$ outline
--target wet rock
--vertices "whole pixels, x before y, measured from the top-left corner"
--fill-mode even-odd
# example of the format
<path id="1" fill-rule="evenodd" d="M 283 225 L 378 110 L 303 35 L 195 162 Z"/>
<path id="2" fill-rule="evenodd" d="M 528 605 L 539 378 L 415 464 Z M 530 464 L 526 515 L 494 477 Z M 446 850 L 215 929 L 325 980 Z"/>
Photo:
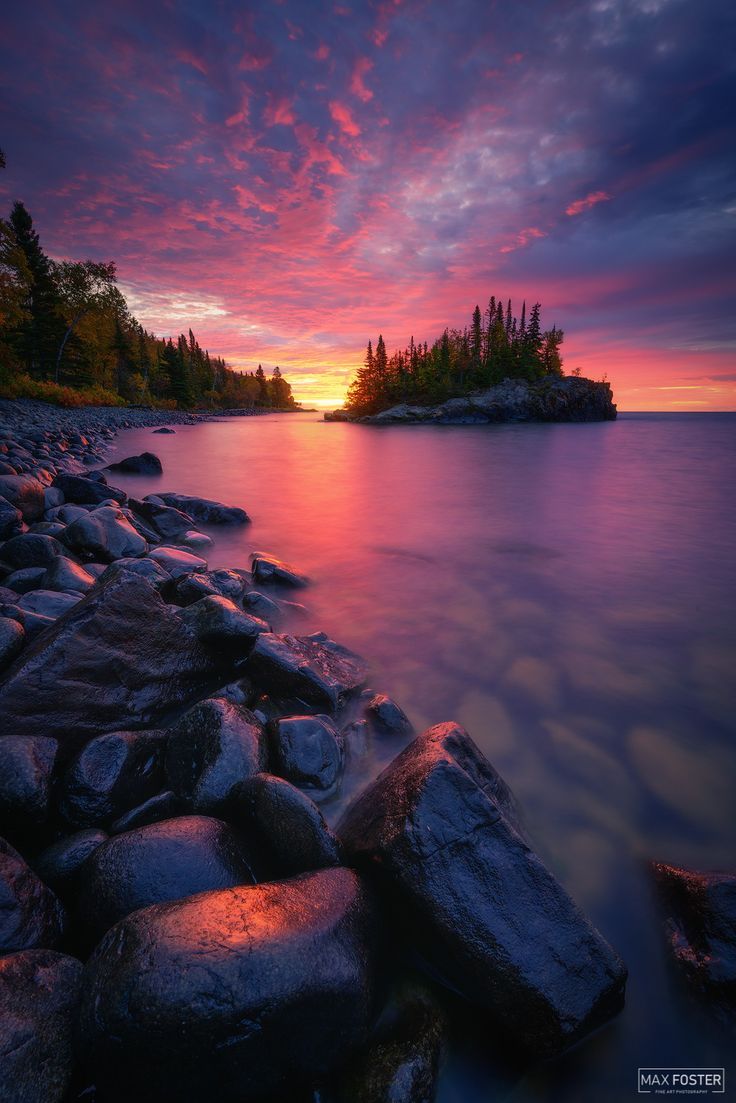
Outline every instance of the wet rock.
<path id="1" fill-rule="evenodd" d="M 340 1078 L 336 1103 L 432 1103 L 436 1096 L 446 1031 L 446 1020 L 442 1009 L 430 991 L 418 982 L 406 980 L 394 990 L 374 1030 L 369 1046 Z"/>
<path id="2" fill-rule="evenodd" d="M 45 566 L 51 563 L 55 557 L 63 554 L 63 546 L 53 537 L 36 533 L 27 533 L 15 537 L 5 542 L 0 550 L 0 556 L 4 562 L 14 569 Z"/>
<path id="3" fill-rule="evenodd" d="M 626 970 L 618 957 L 581 913 L 520 834 L 508 788 L 460 726 L 443 723 L 413 741 L 348 809 L 337 831 L 351 859 L 374 876 L 386 900 L 404 926 L 404 936 L 436 976 L 471 1001 L 487 1008 L 515 1043 L 541 1058 L 551 1056 L 568 1047 L 616 1013 L 622 1007 Z"/>
<path id="4" fill-rule="evenodd" d="M 238 604 L 242 600 L 245 589 L 245 584 L 242 578 L 236 572 L 227 570 L 214 570 L 216 571 L 197 572 L 180 577 L 174 590 L 174 598 L 178 604 L 189 605 L 200 598 L 208 595 L 225 597 Z"/>
<path id="5" fill-rule="evenodd" d="M 379 734 L 406 737 L 413 734 L 413 728 L 408 718 L 401 708 L 390 698 L 382 694 L 375 694 L 368 701 L 365 708 L 365 716 L 372 728 Z"/>
<path id="6" fill-rule="evenodd" d="M 136 558 L 125 557 L 104 568 L 100 578 L 106 583 L 125 575 L 138 577 L 144 579 L 160 592 L 171 582 L 171 577 L 161 565 L 148 557 Z M 88 564 L 85 569 L 92 571 L 93 565 Z"/>
<path id="7" fill-rule="evenodd" d="M 148 546 L 146 541 L 129 522 L 120 509 L 110 506 L 101 506 L 85 516 L 79 518 L 68 525 L 64 535 L 65 543 L 82 557 L 90 560 L 110 562 L 122 558 L 144 556 Z"/>
<path id="8" fill-rule="evenodd" d="M 180 902 L 152 907 L 131 915 L 106 935 L 86 967 L 80 1023 L 83 1048 L 102 1086 L 119 1083 L 128 1098 L 169 1103 L 180 1100 L 238 1103 L 279 1092 L 290 1082 L 314 1082 L 340 1065 L 365 1038 L 372 1012 L 378 933 L 371 902 L 357 876 L 349 870 L 331 868 L 286 881 L 211 892 Z"/>
<path id="9" fill-rule="evenodd" d="M 81 990 L 82 964 L 74 958 L 46 949 L 33 949 L 12 954 L 0 959 L 0 1098 L 5 1103 L 62 1103 L 74 1068 L 73 1035 Z"/>
<path id="10" fill-rule="evenodd" d="M 341 776 L 343 765 L 343 756 L 339 733 L 329 717 L 307 715 L 277 719 L 269 725 L 269 743 L 274 771 L 298 787 L 313 791 L 321 797 L 334 793 Z"/>
<path id="11" fill-rule="evenodd" d="M 30 567 L 18 569 L 4 579 L 5 587 L 14 591 L 18 594 L 24 594 L 39 587 L 45 574 L 45 567 Z"/>
<path id="12" fill-rule="evenodd" d="M 299 573 L 296 569 L 272 556 L 257 554 L 252 557 L 252 575 L 255 583 L 261 585 L 274 585 L 300 588 L 309 585 L 309 580 L 306 575 Z"/>
<path id="13" fill-rule="evenodd" d="M 163 470 L 160 459 L 154 454 L 150 452 L 144 452 L 139 455 L 126 458 L 108 465 L 106 470 L 117 472 L 152 475 L 153 474 L 161 474 Z"/>
<path id="14" fill-rule="evenodd" d="M 151 550 L 149 557 L 163 567 L 172 578 L 177 578 L 183 575 L 207 570 L 207 562 L 203 559 L 190 552 L 180 549 L 161 545 Z"/>
<path id="15" fill-rule="evenodd" d="M 58 475 L 53 481 L 52 486 L 59 489 L 63 494 L 66 503 L 99 505 L 108 499 L 121 504 L 126 502 L 127 496 L 122 490 L 108 485 L 100 472 L 97 478 L 65 474 Z"/>
<path id="16" fill-rule="evenodd" d="M 44 487 L 37 479 L 28 474 L 10 475 L 0 475 L 0 499 L 3 499 L 20 512 L 24 521 L 30 523 L 42 519 L 44 511 Z M 0 509 L 0 516 L 4 513 Z"/>
<path id="17" fill-rule="evenodd" d="M 153 430 L 153 434 L 162 434 L 173 435 L 176 431 L 172 429 L 167 427 L 161 427 Z"/>
<path id="18" fill-rule="evenodd" d="M 24 646 L 26 635 L 24 628 L 16 619 L 3 615 L 0 619 L 0 671 L 4 670 L 16 657 Z"/>
<path id="19" fill-rule="evenodd" d="M 158 502 L 184 512 L 197 522 L 203 524 L 241 524 L 246 523 L 250 520 L 246 512 L 242 508 L 228 506 L 218 502 L 188 495 L 167 492 L 154 495 L 147 495 L 145 500 Z"/>
<path id="20" fill-rule="evenodd" d="M 6 540 L 15 536 L 22 531 L 23 517 L 19 509 L 4 497 L 0 496 L 0 540 Z"/>
<path id="21" fill-rule="evenodd" d="M 54 949 L 59 942 L 64 928 L 64 911 L 62 905 L 51 890 L 43 884 L 17 851 L 4 839 L 0 838 L 0 955 L 41 947 Z"/>
<path id="22" fill-rule="evenodd" d="M 699 994 L 708 998 L 723 1010 L 732 1013 L 736 1008 L 736 874 L 723 872 L 700 872 L 652 862 L 652 871 L 666 911 L 666 936 L 670 951 L 687 980 Z"/>
<path id="23" fill-rule="evenodd" d="M 115 923 L 133 911 L 167 901 L 178 900 L 207 890 L 228 888 L 253 882 L 252 872 L 240 839 L 228 825 L 216 819 L 200 816 L 184 816 L 152 824 L 113 836 L 94 850 L 79 871 L 77 882 L 77 916 L 88 943 L 92 945 Z"/>
<path id="24" fill-rule="evenodd" d="M 114 835 L 178 816 L 182 810 L 180 801 L 172 791 L 166 790 L 156 794 L 140 804 L 126 812 L 111 824 L 110 833 Z"/>
<path id="25" fill-rule="evenodd" d="M 361 688 L 365 682 L 366 667 L 363 661 L 354 653 L 330 640 L 323 632 L 301 637 L 265 633 L 259 635 L 245 668 L 246 674 L 267 693 L 276 697 L 292 697 L 334 712 Z"/>
<path id="26" fill-rule="evenodd" d="M 64 532 L 66 526 L 60 522 L 40 521 L 35 523 L 29 527 L 29 532 L 35 534 L 39 534 L 57 538 Z M 63 554 L 63 547 L 60 554 Z"/>
<path id="27" fill-rule="evenodd" d="M 44 489 L 44 506 L 46 510 L 60 506 L 64 504 L 64 493 L 57 487 L 50 486 Z"/>
<path id="28" fill-rule="evenodd" d="M 255 641 L 261 633 L 269 631 L 269 624 L 245 612 L 228 599 L 217 595 L 210 595 L 199 600 L 181 610 L 179 615 L 184 622 L 189 625 L 201 640 L 234 656 L 242 657 L 250 652 Z"/>
<path id="29" fill-rule="evenodd" d="M 55 740 L 40 736 L 18 736 L 6 734 L 0 738 L 0 834 L 20 846 L 26 839 L 33 839 L 42 832 L 48 822 L 51 787 L 58 746 Z M 0 633 L 4 623 L 0 620 Z"/>
<path id="30" fill-rule="evenodd" d="M 92 574 L 83 567 L 67 557 L 62 555 L 55 558 L 46 570 L 41 582 L 41 588 L 52 591 L 85 593 L 94 585 L 96 580 Z"/>
<path id="31" fill-rule="evenodd" d="M 22 610 L 54 620 L 68 612 L 72 608 L 81 600 L 81 594 L 64 593 L 50 590 L 36 589 L 22 596 L 18 603 Z"/>
<path id="32" fill-rule="evenodd" d="M 188 531 L 192 529 L 194 523 L 193 519 L 181 511 L 165 505 L 146 500 L 142 501 L 131 499 L 129 505 L 133 512 L 156 530 L 163 539 L 177 543 L 181 541 Z"/>
<path id="33" fill-rule="evenodd" d="M 317 806 L 306 794 L 284 779 L 264 773 L 255 775 L 238 784 L 231 794 L 229 818 L 234 825 L 245 830 L 246 837 L 256 840 L 264 871 L 261 879 L 271 880 L 289 877 L 304 872 L 341 865 L 342 854 L 338 839 L 328 826 Z"/>
<path id="34" fill-rule="evenodd" d="M 170 731 L 165 755 L 165 772 L 167 785 L 188 809 L 203 813 L 220 813 L 227 809 L 231 792 L 237 783 L 265 769 L 267 764 L 267 751 L 263 729 L 251 712 L 222 697 L 214 697 L 197 704 L 186 713 Z"/>
<path id="35" fill-rule="evenodd" d="M 109 838 L 107 833 L 100 828 L 88 828 L 66 836 L 53 843 L 40 853 L 34 862 L 34 868 L 41 880 L 67 901 L 72 890 L 77 872 L 92 852 Z"/>
<path id="36" fill-rule="evenodd" d="M 30 643 L 0 685 L 0 712 L 9 730 L 17 734 L 35 734 L 40 731 L 61 741 L 68 753 L 100 733 L 132 727 L 156 727 L 158 720 L 173 707 L 184 707 L 219 679 L 223 682 L 234 677 L 238 658 L 227 649 L 207 646 L 174 607 L 166 605 L 151 583 L 123 569 L 109 579 L 103 579 L 67 615 Z"/>
<path id="37" fill-rule="evenodd" d="M 242 598 L 243 605 L 246 610 L 276 627 L 293 616 L 305 615 L 306 611 L 305 607 L 301 604 L 275 599 L 255 590 L 249 590 Z"/>
<path id="38" fill-rule="evenodd" d="M 163 759 L 166 739 L 164 731 L 121 731 L 104 734 L 90 740 L 78 753 L 67 769 L 61 781 L 58 801 L 61 814 L 68 823 L 82 827 L 107 824 L 158 792 L 163 778 Z"/>

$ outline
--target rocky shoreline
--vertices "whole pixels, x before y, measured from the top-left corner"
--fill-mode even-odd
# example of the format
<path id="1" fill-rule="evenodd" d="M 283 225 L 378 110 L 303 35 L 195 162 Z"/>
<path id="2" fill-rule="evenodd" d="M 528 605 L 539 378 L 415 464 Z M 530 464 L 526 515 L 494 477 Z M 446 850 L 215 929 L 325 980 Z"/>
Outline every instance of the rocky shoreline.
<path id="1" fill-rule="evenodd" d="M 416 406 L 401 404 L 372 415 L 356 417 L 343 410 L 324 413 L 324 421 L 346 421 L 374 425 L 412 424 L 459 425 L 516 422 L 585 422 L 614 420 L 617 415 L 610 384 L 573 376 L 561 378 L 553 377 L 532 382 L 518 379 L 507 379 L 486 391 L 450 400 L 436 406 Z"/>
<path id="2" fill-rule="evenodd" d="M 535 853 L 512 792 L 461 726 L 442 723 L 417 736 L 399 705 L 368 687 L 365 662 L 323 634 L 291 635 L 293 596 L 310 584 L 300 571 L 258 554 L 247 567 L 210 571 L 204 555 L 212 537 L 198 526 L 248 525 L 245 508 L 169 493 L 136 500 L 116 487 L 104 453 L 118 426 L 189 422 L 190 415 L 157 417 L 149 411 L 57 412 L 6 403 L 0 407 L 0 844 L 0 1078 L 6 1098 L 21 1101 L 170 1101 L 321 1100 L 325 1103 L 416 1103 L 433 1099 L 449 1030 L 464 1005 L 525 1065 L 556 1056 L 606 1023 L 622 1009 L 627 969 Z M 356 797 L 333 830 L 325 815 L 344 781 L 357 773 L 372 742 L 395 749 L 390 765 Z M 122 461 L 136 469 L 159 461 L 145 453 Z"/>

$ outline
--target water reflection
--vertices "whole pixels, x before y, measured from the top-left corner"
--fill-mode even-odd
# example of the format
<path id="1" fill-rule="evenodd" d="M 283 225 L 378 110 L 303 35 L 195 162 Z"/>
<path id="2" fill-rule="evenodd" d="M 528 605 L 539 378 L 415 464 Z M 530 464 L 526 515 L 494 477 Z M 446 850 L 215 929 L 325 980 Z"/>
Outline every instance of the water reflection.
<path id="1" fill-rule="evenodd" d="M 215 531 L 214 566 L 245 566 L 254 547 L 272 551 L 314 577 L 307 628 L 324 628 L 371 660 L 375 687 L 396 697 L 418 728 L 452 717 L 463 723 L 516 791 L 540 852 L 627 960 L 631 973 L 627 1010 L 614 1027 L 570 1057 L 520 1080 L 456 1061 L 442 1084 L 440 1103 L 508 1097 L 526 1101 L 620 1100 L 633 1093 L 637 1066 L 661 1063 L 723 1064 L 723 1045 L 670 981 L 644 862 L 649 857 L 705 867 L 733 865 L 736 837 L 733 802 L 736 630 L 732 570 L 736 528 L 732 505 L 736 417 L 629 418 L 605 425 L 368 429 L 291 415 L 181 428 L 170 438 L 136 430 L 121 437 L 119 451 L 129 454 L 154 445 L 164 464 L 164 477 L 121 477 L 122 486 L 135 494 L 171 489 L 243 505 L 255 519 L 249 530 Z M 360 764 L 360 784 L 389 758 L 396 747 L 382 746 Z"/>

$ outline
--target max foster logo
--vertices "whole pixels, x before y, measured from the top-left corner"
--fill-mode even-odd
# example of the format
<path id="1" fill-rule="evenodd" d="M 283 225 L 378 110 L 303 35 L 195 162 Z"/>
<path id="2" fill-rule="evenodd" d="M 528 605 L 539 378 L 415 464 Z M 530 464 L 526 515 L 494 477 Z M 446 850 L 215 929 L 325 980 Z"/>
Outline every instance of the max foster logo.
<path id="1" fill-rule="evenodd" d="M 725 1068 L 650 1068 L 638 1068 L 638 1079 L 637 1090 L 639 1094 L 664 1095 L 704 1095 L 725 1093 Z"/>

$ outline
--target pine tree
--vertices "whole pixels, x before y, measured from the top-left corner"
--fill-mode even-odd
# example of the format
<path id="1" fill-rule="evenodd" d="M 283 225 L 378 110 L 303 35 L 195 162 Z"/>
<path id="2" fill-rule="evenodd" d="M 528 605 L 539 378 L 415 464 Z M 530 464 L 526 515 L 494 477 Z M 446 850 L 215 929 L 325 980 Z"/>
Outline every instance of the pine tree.
<path id="1" fill-rule="evenodd" d="M 10 220 L 16 243 L 22 254 L 30 277 L 29 296 L 27 304 L 28 319 L 20 325 L 11 339 L 20 358 L 32 374 L 46 376 L 51 374 L 59 344 L 64 328 L 59 312 L 60 303 L 53 279 L 51 262 L 42 249 L 29 212 L 21 202 L 15 202 L 11 213 Z"/>

